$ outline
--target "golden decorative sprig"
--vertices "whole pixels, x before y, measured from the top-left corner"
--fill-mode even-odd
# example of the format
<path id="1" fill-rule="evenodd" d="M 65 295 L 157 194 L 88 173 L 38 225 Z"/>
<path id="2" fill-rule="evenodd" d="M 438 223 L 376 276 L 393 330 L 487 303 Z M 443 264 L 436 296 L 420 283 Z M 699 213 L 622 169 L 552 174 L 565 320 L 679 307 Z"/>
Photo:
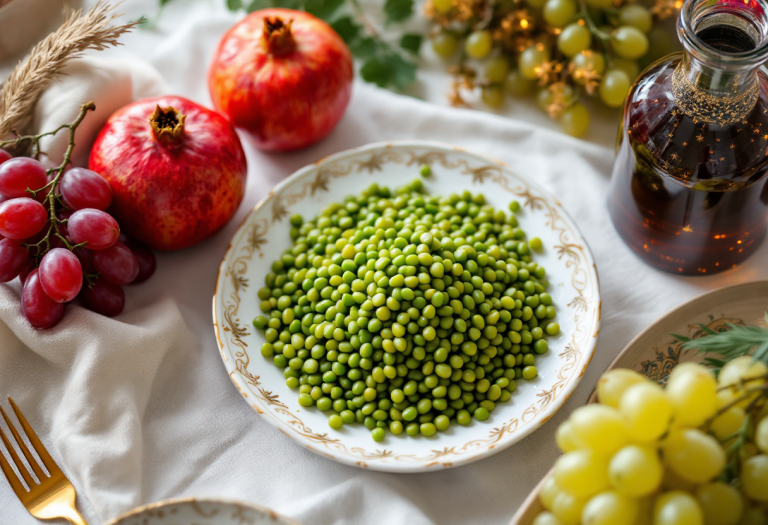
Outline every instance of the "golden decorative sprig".
<path id="1" fill-rule="evenodd" d="M 101 50 L 107 47 L 119 45 L 117 39 L 138 24 L 141 20 L 113 27 L 112 22 L 121 15 L 110 13 L 113 8 L 109 3 L 100 2 L 84 15 L 82 9 L 72 12 L 61 27 L 35 46 L 28 57 L 17 66 L 3 85 L 0 100 L 0 138 L 11 132 L 23 134 L 30 122 L 35 104 L 51 80 L 55 79 L 69 61 L 80 56 L 87 49 Z"/>

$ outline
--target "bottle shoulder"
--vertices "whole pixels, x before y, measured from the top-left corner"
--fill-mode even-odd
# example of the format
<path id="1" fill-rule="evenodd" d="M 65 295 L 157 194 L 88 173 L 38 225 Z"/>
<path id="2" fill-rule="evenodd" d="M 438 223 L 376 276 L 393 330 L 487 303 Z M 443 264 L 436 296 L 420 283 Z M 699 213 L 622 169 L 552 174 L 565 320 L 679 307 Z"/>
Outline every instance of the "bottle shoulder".
<path id="1" fill-rule="evenodd" d="M 677 103 L 673 88 L 673 74 L 682 60 L 682 52 L 657 61 L 646 69 L 630 91 L 625 108 L 622 125 L 625 138 L 629 140 L 636 151 L 640 148 L 644 157 L 659 170 L 683 181 L 720 189 L 733 183 L 748 184 L 762 178 L 768 165 L 768 80 L 762 72 L 758 72 L 758 94 L 756 102 L 745 118 L 722 125 L 710 122 L 705 118 L 690 115 Z"/>

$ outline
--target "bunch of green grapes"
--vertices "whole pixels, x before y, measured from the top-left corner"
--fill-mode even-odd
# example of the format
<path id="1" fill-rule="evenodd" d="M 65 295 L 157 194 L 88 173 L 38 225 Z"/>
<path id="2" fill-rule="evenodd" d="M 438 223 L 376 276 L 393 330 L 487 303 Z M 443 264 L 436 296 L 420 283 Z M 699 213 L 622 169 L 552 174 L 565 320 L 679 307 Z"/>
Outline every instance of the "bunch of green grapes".
<path id="1" fill-rule="evenodd" d="M 498 109 L 504 102 L 505 96 L 522 97 L 536 94 L 538 105 L 561 123 L 563 131 L 577 137 L 583 136 L 589 128 L 590 115 L 581 97 L 595 96 L 608 106 L 614 108 L 621 107 L 641 67 L 670 52 L 672 39 L 667 30 L 654 25 L 654 17 L 648 8 L 635 2 L 622 5 L 622 0 L 513 0 L 495 0 L 491 17 L 468 18 L 461 6 L 473 0 L 430 0 L 427 11 L 440 27 L 431 40 L 433 51 L 443 58 L 455 57 L 460 51 L 461 62 L 467 59 L 479 62 L 482 73 L 477 80 L 483 103 Z M 556 73 L 549 73 L 554 65 Z"/>
<path id="2" fill-rule="evenodd" d="M 557 429 L 556 440 L 564 455 L 557 460 L 552 474 L 545 482 L 539 494 L 544 510 L 534 521 L 534 525 L 763 525 L 768 524 L 768 407 L 765 403 L 765 390 L 768 386 L 768 367 L 762 362 L 753 362 L 751 356 L 741 356 L 724 365 L 717 381 L 708 369 L 692 363 L 681 364 L 673 370 L 666 389 L 630 370 L 618 369 L 604 373 L 597 386 L 599 402 L 579 408 Z"/>

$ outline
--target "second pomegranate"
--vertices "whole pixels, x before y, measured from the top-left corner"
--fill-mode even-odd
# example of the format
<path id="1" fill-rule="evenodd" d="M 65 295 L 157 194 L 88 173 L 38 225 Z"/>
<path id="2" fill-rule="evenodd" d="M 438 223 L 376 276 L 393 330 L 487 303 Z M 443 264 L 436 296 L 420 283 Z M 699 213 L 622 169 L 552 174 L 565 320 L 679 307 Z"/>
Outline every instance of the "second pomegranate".
<path id="1" fill-rule="evenodd" d="M 229 119 L 232 124 L 246 132 L 257 147 L 264 150 L 287 151 L 306 147 L 327 136 L 335 127 L 343 115 L 351 96 L 353 73 L 352 57 L 348 48 L 341 38 L 328 24 L 305 12 L 278 8 L 253 12 L 227 32 L 220 42 L 209 72 L 209 90 L 215 107 Z"/>

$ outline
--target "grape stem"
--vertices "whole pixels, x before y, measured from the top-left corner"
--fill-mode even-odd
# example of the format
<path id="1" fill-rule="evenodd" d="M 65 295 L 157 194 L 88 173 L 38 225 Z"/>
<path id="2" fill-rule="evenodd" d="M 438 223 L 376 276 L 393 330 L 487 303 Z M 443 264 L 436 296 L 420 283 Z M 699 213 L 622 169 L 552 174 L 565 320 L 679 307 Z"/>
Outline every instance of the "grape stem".
<path id="1" fill-rule="evenodd" d="M 579 1 L 581 14 L 587 26 L 591 33 L 597 37 L 600 41 L 601 45 L 606 41 L 610 41 L 611 35 L 599 29 L 591 17 L 585 4 L 583 1 Z"/>
<path id="2" fill-rule="evenodd" d="M 34 244 L 25 245 L 33 256 L 40 259 L 50 250 L 50 240 L 52 235 L 57 238 L 72 252 L 86 243 L 72 244 L 60 233 L 59 226 L 66 223 L 67 219 L 59 219 L 56 214 L 57 203 L 62 204 L 60 200 L 61 196 L 57 192 L 58 187 L 62 176 L 71 159 L 75 144 L 74 140 L 77 127 L 81 124 L 88 112 L 95 110 L 95 105 L 92 101 L 82 105 L 80 112 L 77 117 L 72 123 L 62 125 L 54 130 L 35 135 L 29 135 L 19 136 L 15 139 L 0 142 L 0 148 L 6 148 L 10 146 L 16 146 L 29 140 L 34 144 L 35 157 L 41 153 L 39 145 L 42 138 L 48 136 L 52 136 L 65 129 L 69 129 L 69 142 L 62 161 L 61 165 L 45 170 L 48 176 L 54 174 L 53 178 L 44 186 L 36 190 L 26 189 L 33 198 L 37 198 L 38 193 L 48 190 L 46 198 L 50 225 L 44 238 Z M 41 252 L 40 248 L 45 244 L 45 249 Z M 34 253 L 31 248 L 35 248 Z"/>

